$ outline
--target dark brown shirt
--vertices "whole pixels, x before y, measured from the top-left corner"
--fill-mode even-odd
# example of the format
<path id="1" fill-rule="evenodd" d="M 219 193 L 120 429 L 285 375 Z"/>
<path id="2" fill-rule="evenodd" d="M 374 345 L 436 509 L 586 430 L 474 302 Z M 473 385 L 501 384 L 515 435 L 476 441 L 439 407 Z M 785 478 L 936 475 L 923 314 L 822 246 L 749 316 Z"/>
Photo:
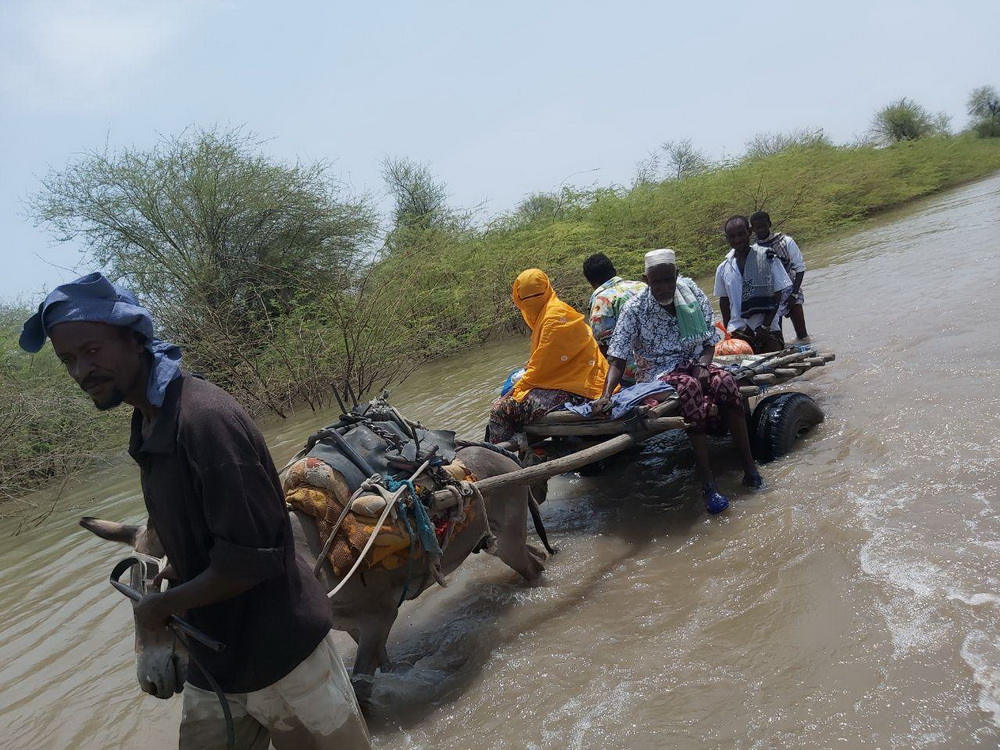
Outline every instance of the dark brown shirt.
<path id="1" fill-rule="evenodd" d="M 141 482 L 149 519 L 182 583 L 191 580 L 211 566 L 226 575 L 258 582 L 240 596 L 189 611 L 186 616 L 192 624 L 227 646 L 221 654 L 213 652 L 193 641 L 198 659 L 227 693 L 242 693 L 260 690 L 285 676 L 312 652 L 331 627 L 331 609 L 323 588 L 297 554 L 277 473 L 259 429 L 239 404 L 225 391 L 206 381 L 186 374 L 172 381 L 147 439 L 143 440 L 141 412 L 134 412 L 129 453 L 141 467 Z M 189 666 L 188 681 L 203 689 L 211 688 L 193 661 Z"/>

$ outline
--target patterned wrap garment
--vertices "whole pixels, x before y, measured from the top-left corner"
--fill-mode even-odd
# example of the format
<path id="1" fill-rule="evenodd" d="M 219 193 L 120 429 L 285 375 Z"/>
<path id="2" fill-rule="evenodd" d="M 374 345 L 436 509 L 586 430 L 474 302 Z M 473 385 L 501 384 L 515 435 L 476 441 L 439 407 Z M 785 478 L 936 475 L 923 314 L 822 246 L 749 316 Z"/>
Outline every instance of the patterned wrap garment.
<path id="1" fill-rule="evenodd" d="M 676 316 L 666 311 L 647 289 L 628 302 L 622 310 L 608 348 L 609 356 L 621 359 L 635 358 L 637 382 L 649 382 L 659 375 L 672 372 L 685 363 L 697 358 L 705 346 L 714 345 L 724 338 L 713 322 L 713 310 L 707 297 L 692 280 L 686 277 L 678 277 L 677 284 L 687 284 L 701 306 L 708 328 L 704 340 L 686 342 L 682 339 Z"/>
<path id="2" fill-rule="evenodd" d="M 606 347 L 609 343 L 621 311 L 628 302 L 647 288 L 644 282 L 625 280 L 618 276 L 614 276 L 595 289 L 590 298 L 590 325 L 598 345 Z M 635 364 L 630 356 L 626 361 L 626 365 L 622 380 L 626 384 L 635 383 Z"/>

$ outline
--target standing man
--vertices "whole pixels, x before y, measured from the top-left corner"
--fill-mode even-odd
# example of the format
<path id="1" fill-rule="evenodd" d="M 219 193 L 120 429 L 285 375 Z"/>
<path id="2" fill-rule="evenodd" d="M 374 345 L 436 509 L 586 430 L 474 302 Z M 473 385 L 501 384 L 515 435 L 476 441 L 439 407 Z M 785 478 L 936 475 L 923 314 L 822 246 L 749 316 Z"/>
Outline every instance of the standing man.
<path id="1" fill-rule="evenodd" d="M 786 272 L 792 280 L 792 288 L 779 309 L 779 318 L 786 317 L 791 319 L 799 343 L 804 344 L 812 343 L 806 328 L 803 307 L 804 298 L 801 287 L 806 269 L 801 251 L 792 237 L 780 232 L 773 232 L 769 214 L 764 211 L 758 211 L 750 217 L 750 223 L 758 246 L 772 251 L 781 262 Z"/>
<path id="2" fill-rule="evenodd" d="M 783 295 L 793 285 L 781 263 L 776 260 L 771 252 L 760 247 L 752 246 L 749 220 L 744 216 L 734 216 L 726 222 L 724 230 L 731 249 L 726 258 L 717 268 L 714 292 L 719 299 L 723 323 L 733 336 L 747 341 L 756 353 L 780 351 L 784 346 L 778 311 Z"/>
<path id="3" fill-rule="evenodd" d="M 278 477 L 261 433 L 247 413 L 223 390 L 180 369 L 180 348 L 154 338 L 152 318 L 131 294 L 95 272 L 52 291 L 23 326 L 19 344 L 28 352 L 40 351 L 47 336 L 70 375 L 103 411 L 125 403 L 133 407 L 129 453 L 140 466 L 141 485 L 150 523 L 171 563 L 161 576 L 175 581 L 165 592 L 149 591 L 135 607 L 136 627 L 163 628 L 169 616 L 184 613 L 193 625 L 227 646 L 219 654 L 192 640 L 191 646 L 201 666 L 217 680 L 230 704 L 238 748 L 307 748 L 370 749 L 370 742 L 346 672 L 332 641 L 330 605 L 320 584 L 296 553 Z M 201 668 L 191 661 L 183 694 L 180 748 L 206 750 L 226 747 L 226 727 L 222 709 Z"/>
<path id="4" fill-rule="evenodd" d="M 728 427 L 744 469 L 744 485 L 758 489 L 763 483 L 751 451 L 739 388 L 731 374 L 712 364 L 716 344 L 721 338 L 721 332 L 713 323 L 713 311 L 706 296 L 691 279 L 678 276 L 674 250 L 658 249 L 645 254 L 643 279 L 649 287 L 625 305 L 611 339 L 608 352 L 609 366 L 601 397 L 591 405 L 594 413 L 599 415 L 608 409 L 611 397 L 620 381 L 627 358 L 635 358 L 638 382 L 663 381 L 673 386 L 678 395 L 681 414 L 689 424 L 688 432 L 702 484 L 706 510 L 714 515 L 729 507 L 729 500 L 719 492 L 709 459 L 706 437 L 707 430 L 720 426 Z M 719 409 L 716 417 L 709 416 L 713 404 Z"/>
<path id="5" fill-rule="evenodd" d="M 626 303 L 647 288 L 644 282 L 625 280 L 618 276 L 611 260 L 604 253 L 597 253 L 588 257 L 583 263 L 583 273 L 593 290 L 590 300 L 590 325 L 601 352 L 607 357 L 609 343 L 620 313 Z M 621 381 L 622 388 L 635 384 L 635 363 L 628 359 Z"/>

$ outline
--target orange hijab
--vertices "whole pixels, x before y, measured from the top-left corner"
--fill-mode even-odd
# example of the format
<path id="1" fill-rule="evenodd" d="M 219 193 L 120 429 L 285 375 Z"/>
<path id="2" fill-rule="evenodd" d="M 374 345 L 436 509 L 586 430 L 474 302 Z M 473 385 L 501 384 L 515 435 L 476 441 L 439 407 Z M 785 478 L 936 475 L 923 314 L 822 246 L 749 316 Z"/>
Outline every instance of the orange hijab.
<path id="1" fill-rule="evenodd" d="M 545 273 L 538 269 L 528 269 L 520 274 L 514 282 L 512 295 L 514 303 L 532 332 L 530 358 L 524 374 L 514 387 L 511 397 L 521 402 L 531 389 L 538 388 L 564 390 L 593 400 L 601 395 L 607 372 L 607 363 L 594 340 L 591 329 L 581 314 L 557 297 Z"/>

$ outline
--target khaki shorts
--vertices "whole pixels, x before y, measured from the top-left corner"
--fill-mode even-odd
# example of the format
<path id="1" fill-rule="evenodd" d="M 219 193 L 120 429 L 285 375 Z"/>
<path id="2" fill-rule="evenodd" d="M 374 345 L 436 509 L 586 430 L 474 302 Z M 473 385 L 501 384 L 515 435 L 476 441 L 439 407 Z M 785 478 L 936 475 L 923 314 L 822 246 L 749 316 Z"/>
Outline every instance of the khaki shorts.
<path id="1" fill-rule="evenodd" d="M 270 742 L 276 750 L 323 750 L 335 748 L 339 750 L 370 750 L 371 746 L 365 722 L 360 712 L 348 674 L 335 648 L 331 631 L 313 652 L 287 675 L 270 686 L 250 693 L 226 694 L 232 712 L 237 750 L 266 750 Z M 214 692 L 186 684 L 184 688 L 179 747 L 183 750 L 223 750 L 226 746 L 226 726 L 220 701 Z"/>

